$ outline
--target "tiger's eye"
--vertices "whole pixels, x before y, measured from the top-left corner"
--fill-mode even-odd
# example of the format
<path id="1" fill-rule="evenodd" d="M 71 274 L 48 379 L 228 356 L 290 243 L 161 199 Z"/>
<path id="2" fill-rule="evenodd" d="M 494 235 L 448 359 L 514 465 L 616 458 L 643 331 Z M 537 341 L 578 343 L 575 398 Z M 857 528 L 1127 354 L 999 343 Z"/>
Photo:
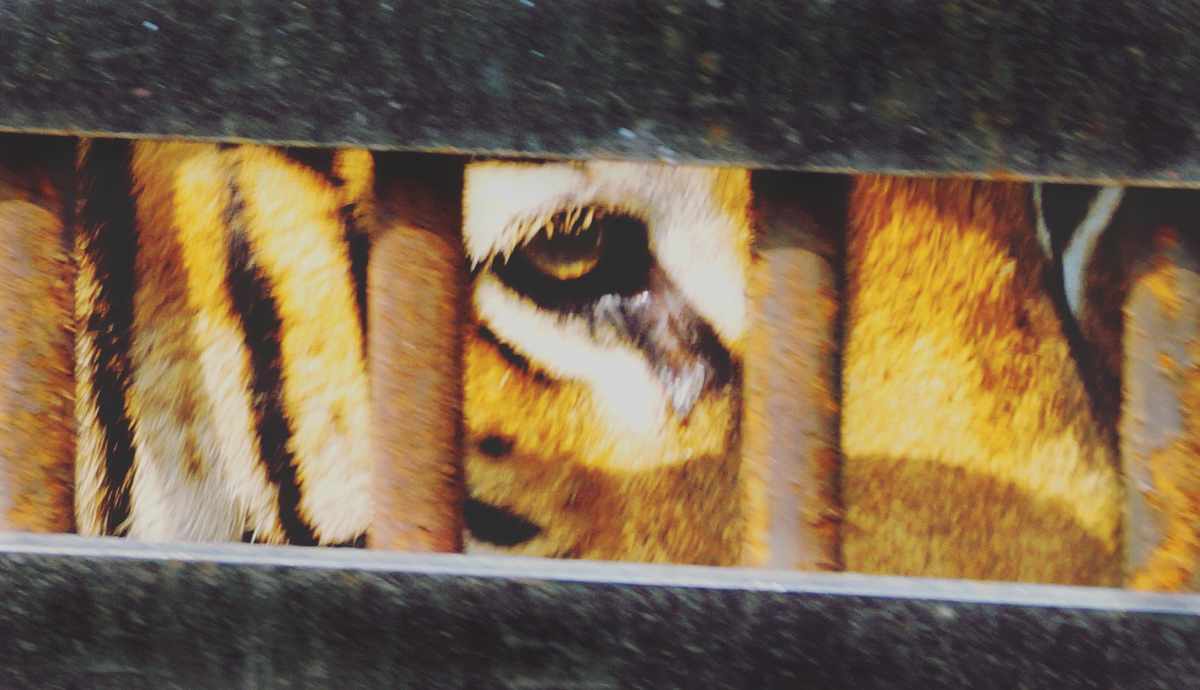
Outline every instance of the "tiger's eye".
<path id="1" fill-rule="evenodd" d="M 593 223 L 597 214 L 591 208 L 586 211 L 561 212 L 552 218 L 533 240 L 524 246 L 520 251 L 528 262 L 538 271 L 550 277 L 564 281 L 582 277 L 594 269 L 602 256 L 604 237 L 600 223 Z"/>

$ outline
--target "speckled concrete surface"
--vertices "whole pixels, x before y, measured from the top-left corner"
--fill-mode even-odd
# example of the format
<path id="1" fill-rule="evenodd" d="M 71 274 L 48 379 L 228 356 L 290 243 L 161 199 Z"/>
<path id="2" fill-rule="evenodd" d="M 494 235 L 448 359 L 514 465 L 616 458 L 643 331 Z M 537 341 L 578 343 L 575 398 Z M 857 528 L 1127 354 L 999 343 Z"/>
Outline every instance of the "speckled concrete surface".
<path id="1" fill-rule="evenodd" d="M 23 0 L 0 5 L 0 128 L 237 138 L 329 144 L 365 143 L 382 148 L 524 153 L 545 156 L 618 156 L 676 161 L 709 161 L 818 169 L 1128 178 L 1161 183 L 1200 182 L 1200 88 L 1200 15 L 1193 1 L 1072 0 L 849 0 L 837 2 L 574 0 L 451 0 L 447 2 L 277 2 L 273 0 L 163 0 L 114 3 L 107 0 Z"/>
<path id="2" fill-rule="evenodd" d="M 1177 688 L 1200 687 L 1200 597 L 1061 587 L 1004 585 L 858 576 L 630 565 L 234 545 L 151 546 L 68 537 L 8 537 L 0 545 L 0 688 L 657 688 Z"/>

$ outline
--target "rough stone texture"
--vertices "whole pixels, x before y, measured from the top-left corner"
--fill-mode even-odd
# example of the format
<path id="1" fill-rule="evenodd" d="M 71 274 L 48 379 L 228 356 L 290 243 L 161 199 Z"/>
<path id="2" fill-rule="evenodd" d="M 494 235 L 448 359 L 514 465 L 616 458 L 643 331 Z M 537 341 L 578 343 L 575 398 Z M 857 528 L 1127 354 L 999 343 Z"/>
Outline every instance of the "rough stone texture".
<path id="1" fill-rule="evenodd" d="M 847 0 L 836 2 L 689 0 L 561 0 L 311 3 L 268 0 L 163 0 L 114 3 L 104 0 L 21 0 L 0 6 L 0 129 L 189 136 L 489 153 L 518 152 L 543 156 L 612 156 L 833 170 L 910 171 L 1081 178 L 1115 177 L 1165 182 L 1200 181 L 1200 88 L 1200 14 L 1194 1 L 1092 0 Z"/>
<path id="2" fill-rule="evenodd" d="M 1187 688 L 1200 684 L 1200 604 L 1195 597 L 1117 591 L 672 567 L 663 567 L 252 546 L 155 547 L 113 540 L 6 536 L 0 563 L 0 686 L 7 688 L 195 688 L 199 687 L 306 688 L 890 688 Z"/>

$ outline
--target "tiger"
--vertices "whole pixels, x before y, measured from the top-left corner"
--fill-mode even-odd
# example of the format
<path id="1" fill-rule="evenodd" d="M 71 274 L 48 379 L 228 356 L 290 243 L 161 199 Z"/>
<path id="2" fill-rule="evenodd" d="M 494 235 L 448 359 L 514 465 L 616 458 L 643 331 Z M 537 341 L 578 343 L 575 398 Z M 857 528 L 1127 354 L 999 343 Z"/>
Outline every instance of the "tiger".
<path id="1" fill-rule="evenodd" d="M 468 552 L 497 550 L 528 555 L 733 565 L 741 561 L 747 499 L 738 442 L 740 365 L 747 327 L 746 283 L 750 259 L 747 171 L 604 162 L 569 165 L 478 162 L 466 167 L 464 186 L 464 244 L 475 273 L 471 296 L 475 320 L 468 325 L 464 351 L 465 497 L 464 510 Z"/>
<path id="2" fill-rule="evenodd" d="M 11 369 L 3 413 L 10 500 L 9 527 L 133 538 L 440 550 L 583 559 L 809 568 L 870 573 L 1171 589 L 1194 587 L 1200 528 L 1190 411 L 1194 381 L 1188 294 L 1192 192 L 975 179 L 779 173 L 664 163 L 482 159 L 175 141 L 82 140 L 33 184 L 26 151 L 7 148 L 0 228 L 27 253 L 10 255 L 4 285 L 10 354 L 33 339 L 52 356 Z M 1152 418 L 1164 392 L 1174 394 L 1170 434 Z M 414 347 L 417 330 L 435 325 L 439 342 Z M 407 439 L 426 415 L 434 436 Z M 1170 339 L 1145 339 L 1143 328 L 1169 331 Z"/>
<path id="3" fill-rule="evenodd" d="M 96 140 L 82 147 L 76 243 L 76 414 L 79 431 L 75 491 L 77 527 L 81 533 L 126 535 L 143 539 L 230 540 L 304 545 L 364 543 L 370 519 L 369 484 L 369 395 L 365 360 L 367 228 L 371 211 L 372 163 L 365 150 L 281 151 L 260 147 Z"/>

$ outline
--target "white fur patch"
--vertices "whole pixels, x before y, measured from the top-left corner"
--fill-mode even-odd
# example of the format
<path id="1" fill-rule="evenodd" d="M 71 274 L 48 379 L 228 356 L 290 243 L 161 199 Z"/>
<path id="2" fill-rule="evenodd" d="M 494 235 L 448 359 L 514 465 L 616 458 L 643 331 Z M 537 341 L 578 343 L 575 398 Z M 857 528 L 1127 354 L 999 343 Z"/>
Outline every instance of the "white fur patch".
<path id="1" fill-rule="evenodd" d="M 220 321 L 201 315 L 191 325 L 197 341 L 204 346 L 200 349 L 201 387 L 207 402 L 211 401 L 212 426 L 202 430 L 207 445 L 217 451 L 207 457 L 216 459 L 219 465 L 213 468 L 224 480 L 226 492 L 235 499 L 247 523 L 241 527 L 256 530 L 277 529 L 277 490 L 268 481 L 265 468 L 258 458 L 256 438 L 251 413 L 246 356 L 243 350 L 240 332 L 222 325 Z"/>
<path id="2" fill-rule="evenodd" d="M 1044 206 L 1044 187 L 1043 183 L 1033 183 L 1032 190 L 1036 223 L 1036 235 L 1040 245 L 1047 259 L 1053 260 L 1054 257 L 1051 237 L 1048 226 L 1045 219 Z"/>
<path id="3" fill-rule="evenodd" d="M 585 163 L 537 164 L 493 162 L 473 163 L 466 168 L 464 200 L 464 241 L 469 258 L 475 266 L 509 254 L 540 229 L 542 222 L 558 210 L 596 204 L 642 219 L 648 226 L 650 249 L 661 266 L 699 314 L 710 323 L 727 346 L 734 347 L 741 340 L 747 325 L 746 277 L 748 258 L 740 233 L 714 197 L 714 184 L 719 171 L 711 168 L 622 162 L 589 161 Z"/>
<path id="4" fill-rule="evenodd" d="M 128 403 L 135 419 L 136 456 L 131 488 L 130 537 L 148 540 L 234 541 L 240 538 L 246 526 L 248 497 L 259 493 L 272 506 L 275 493 L 267 488 L 254 452 L 248 410 L 240 340 L 213 328 L 205 329 L 196 351 L 179 348 L 180 334 L 176 324 L 167 323 L 167 333 L 144 323 L 131 354 L 136 368 Z M 179 390 L 182 381 L 193 380 L 199 385 L 190 401 L 181 400 Z M 220 369 L 226 370 L 224 376 L 213 376 Z M 195 462 L 195 473 L 185 468 Z M 185 414 L 181 404 L 193 408 Z M 219 377 L 224 385 L 215 386 Z"/>
<path id="5" fill-rule="evenodd" d="M 641 353 L 628 346 L 599 344 L 588 334 L 586 325 L 579 319 L 562 319 L 539 308 L 502 285 L 498 279 L 489 274 L 482 274 L 478 280 L 474 296 L 475 306 L 480 317 L 497 336 L 556 377 L 584 382 L 592 389 L 595 404 L 615 427 L 627 433 L 655 436 L 661 433 L 666 422 L 667 406 L 666 394 Z"/>
<path id="6" fill-rule="evenodd" d="M 1083 294 L 1086 270 L 1098 240 L 1110 223 L 1124 195 L 1124 186 L 1107 186 L 1102 188 L 1093 199 L 1084 218 L 1074 232 L 1071 239 L 1063 253 L 1062 263 L 1065 294 L 1071 311 L 1077 320 L 1080 316 L 1083 304 Z"/>
<path id="7" fill-rule="evenodd" d="M 104 522 L 100 513 L 104 483 L 105 441 L 102 436 L 98 419 L 98 405 L 93 393 L 92 371 L 95 367 L 97 356 L 92 339 L 84 332 L 76 341 L 76 387 L 76 420 L 78 431 L 76 447 L 75 498 L 77 530 L 82 535 L 97 536 L 104 533 Z M 88 262 L 80 261 L 80 299 L 94 300 L 94 281 L 94 275 Z"/>

